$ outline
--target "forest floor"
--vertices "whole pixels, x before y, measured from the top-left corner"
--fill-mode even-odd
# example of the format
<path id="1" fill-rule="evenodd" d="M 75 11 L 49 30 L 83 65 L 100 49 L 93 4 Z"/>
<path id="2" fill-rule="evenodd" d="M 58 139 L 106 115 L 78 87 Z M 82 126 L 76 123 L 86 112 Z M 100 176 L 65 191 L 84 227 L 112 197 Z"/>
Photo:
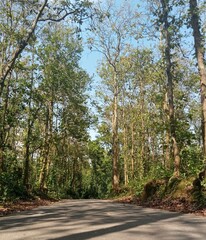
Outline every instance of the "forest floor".
<path id="1" fill-rule="evenodd" d="M 206 205 L 203 207 L 198 206 L 198 204 L 197 203 L 193 203 L 183 198 L 179 198 L 173 199 L 169 198 L 161 199 L 152 199 L 144 202 L 139 198 L 138 198 L 135 196 L 126 196 L 128 197 L 124 197 L 117 199 L 117 202 L 125 203 L 129 204 L 133 204 L 144 207 L 160 209 L 167 210 L 173 212 L 187 213 L 191 213 L 199 216 L 203 216 L 206 217 Z"/>
<path id="2" fill-rule="evenodd" d="M 51 204 L 57 201 L 57 200 L 44 199 L 36 198 L 38 199 L 24 200 L 17 200 L 13 202 L 1 203 L 0 204 L 0 217 L 7 215 L 11 215 L 10 214 L 33 209 L 39 206 L 46 206 Z"/>

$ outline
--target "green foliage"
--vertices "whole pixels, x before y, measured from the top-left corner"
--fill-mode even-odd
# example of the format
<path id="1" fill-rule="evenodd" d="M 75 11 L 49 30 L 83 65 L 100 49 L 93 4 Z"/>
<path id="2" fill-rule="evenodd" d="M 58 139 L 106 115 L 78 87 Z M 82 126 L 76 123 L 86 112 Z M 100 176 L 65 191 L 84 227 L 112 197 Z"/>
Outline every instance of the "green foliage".
<path id="1" fill-rule="evenodd" d="M 1 187 L 0 198 L 5 199 L 23 197 L 33 192 L 42 196 L 49 194 L 59 197 L 70 196 L 69 191 L 74 193 L 75 196 L 82 197 L 85 186 L 81 185 L 82 180 L 83 168 L 88 166 L 86 143 L 88 136 L 87 130 L 90 124 L 90 118 L 86 101 L 88 97 L 86 93 L 90 80 L 86 72 L 80 68 L 79 63 L 81 48 L 80 42 L 75 37 L 71 29 L 60 24 L 56 28 L 55 24 L 45 28 L 41 36 L 42 45 L 32 46 L 27 51 L 25 58 L 19 59 L 18 63 L 13 71 L 17 77 L 8 83 L 7 89 L 3 93 L 3 102 L 0 103 L 2 107 L 0 110 L 1 114 L 0 121 L 1 132 L 0 137 L 0 172 L 1 176 L 0 187 Z M 19 175 L 15 169 L 21 169 L 21 175 Z"/>
<path id="2" fill-rule="evenodd" d="M 166 169 L 160 162 L 159 164 L 153 165 L 150 170 L 150 171 L 147 176 L 147 178 L 151 178 L 149 179 L 155 178 L 159 179 L 172 176 L 172 169 Z"/>
<path id="3" fill-rule="evenodd" d="M 122 196 L 132 194 L 140 195 L 144 189 L 145 184 L 154 180 L 171 177 L 173 172 L 172 145 L 170 137 L 170 125 L 168 119 L 168 101 L 166 94 L 167 86 L 165 70 L 165 57 L 162 53 L 165 42 L 162 33 L 164 18 L 163 9 L 153 4 L 154 14 L 152 21 L 156 26 L 156 34 L 162 38 L 158 48 L 143 47 L 140 37 L 144 32 L 142 28 L 137 29 L 140 14 L 132 11 L 131 16 L 124 11 L 113 6 L 100 13 L 100 22 L 96 22 L 97 26 L 91 26 L 95 35 L 90 38 L 90 44 L 101 51 L 107 59 L 103 58 L 98 71 L 101 79 L 101 83 L 95 100 L 100 118 L 98 125 L 99 138 L 93 141 L 89 140 L 88 129 L 93 121 L 88 104 L 89 93 L 88 88 L 91 81 L 87 73 L 79 65 L 83 48 L 82 43 L 74 33 L 76 29 L 70 28 L 68 24 L 49 22 L 49 25 L 41 25 L 36 36 L 32 36 L 22 54 L 16 59 L 2 88 L 2 93 L 0 97 L 0 201 L 26 197 L 31 193 L 39 194 L 43 196 L 49 195 L 59 198 L 69 197 L 76 198 L 103 198 L 113 196 L 117 193 Z M 199 77 L 194 67 L 192 56 L 182 40 L 191 40 L 183 35 L 185 16 L 181 16 L 185 1 L 170 1 L 168 6 L 169 14 L 168 31 L 171 38 L 171 72 L 173 79 L 176 135 L 181 157 L 181 176 L 186 177 L 197 175 L 203 164 L 203 155 L 201 145 L 201 112 L 199 94 Z M 12 52 L 20 44 L 27 34 L 31 21 L 38 10 L 39 5 L 26 2 L 6 0 L 0 3 L 0 45 L 2 51 L 0 55 L 0 68 L 3 74 L 12 56 Z M 112 192 L 112 146 L 114 138 L 112 131 L 112 126 L 114 118 L 114 107 L 113 100 L 117 95 L 117 117 L 118 167 L 120 183 L 120 187 L 116 193 Z M 76 1 L 76 5 L 66 5 L 66 1 L 61 1 L 63 8 L 70 6 L 75 8 L 74 20 L 81 24 L 83 16 L 87 18 L 86 8 L 91 7 L 91 3 L 87 1 Z M 51 13 L 45 13 L 42 17 L 50 16 L 59 17 L 54 12 L 61 8 L 50 6 Z M 181 184 L 171 184 L 171 191 L 179 187 L 178 195 L 181 191 Z M 199 192 L 195 198 L 204 202 L 204 197 Z M 131 43 L 135 40 L 138 44 L 133 48 Z M 164 187 L 160 186 L 158 190 L 163 194 Z M 187 60 L 179 50 L 180 48 L 188 58 Z M 117 77 L 114 82 L 114 71 Z"/>
<path id="4" fill-rule="evenodd" d="M 111 185 L 110 185 L 112 177 L 112 172 L 111 161 L 110 156 L 108 156 L 106 149 L 104 149 L 98 139 L 97 140 L 89 142 L 88 149 L 89 160 L 91 165 L 91 180 L 89 185 L 90 191 L 95 191 L 95 195 L 99 198 L 103 198 L 109 193 L 111 189 L 110 190 Z"/>
<path id="5" fill-rule="evenodd" d="M 22 180 L 22 169 L 17 167 L 13 166 L 13 168 L 7 169 L 7 172 L 2 173 L 0 176 L 0 201 L 14 200 L 15 199 L 22 198 L 26 198 L 27 196 L 27 194 L 23 185 Z"/>
<path id="6" fill-rule="evenodd" d="M 202 169 L 203 163 L 202 149 L 198 146 L 193 144 L 191 145 L 186 147 L 182 149 L 181 154 L 182 163 L 181 166 L 183 175 L 187 176 L 194 175 L 195 175 Z"/>

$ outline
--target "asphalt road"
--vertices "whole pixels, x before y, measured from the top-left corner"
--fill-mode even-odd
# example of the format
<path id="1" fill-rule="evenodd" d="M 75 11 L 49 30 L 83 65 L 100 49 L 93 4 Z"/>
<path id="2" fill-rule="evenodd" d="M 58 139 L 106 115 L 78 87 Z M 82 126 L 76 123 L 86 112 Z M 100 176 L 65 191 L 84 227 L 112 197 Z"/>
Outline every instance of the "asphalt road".
<path id="1" fill-rule="evenodd" d="M 47 240 L 53 239 L 62 240 L 85 240 L 89 239 L 104 240 L 179 240 L 189 240 L 206 239 L 206 217 L 200 217 L 190 214 L 184 214 L 173 213 L 165 211 L 145 208 L 133 205 L 128 205 L 100 200 L 67 200 L 48 206 L 40 207 L 32 210 L 0 218 L 0 240 Z"/>

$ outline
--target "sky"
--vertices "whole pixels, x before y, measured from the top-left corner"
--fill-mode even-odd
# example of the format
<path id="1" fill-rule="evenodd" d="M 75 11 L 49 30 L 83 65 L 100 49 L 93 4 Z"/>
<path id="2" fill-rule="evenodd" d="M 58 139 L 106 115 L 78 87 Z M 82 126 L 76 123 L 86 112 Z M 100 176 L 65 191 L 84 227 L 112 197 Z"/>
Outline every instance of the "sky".
<path id="1" fill-rule="evenodd" d="M 95 96 L 95 90 L 97 85 L 100 80 L 100 79 L 96 71 L 98 64 L 98 63 L 101 59 L 101 55 L 99 53 L 90 51 L 89 49 L 85 49 L 83 52 L 80 62 L 81 67 L 92 77 L 92 89 L 90 92 L 91 98 L 94 98 Z M 92 140 L 94 140 L 95 139 L 97 134 L 97 130 L 93 127 L 89 129 L 89 133 Z M 89 109 L 90 107 L 91 111 L 95 113 L 95 109 L 90 104 Z"/>

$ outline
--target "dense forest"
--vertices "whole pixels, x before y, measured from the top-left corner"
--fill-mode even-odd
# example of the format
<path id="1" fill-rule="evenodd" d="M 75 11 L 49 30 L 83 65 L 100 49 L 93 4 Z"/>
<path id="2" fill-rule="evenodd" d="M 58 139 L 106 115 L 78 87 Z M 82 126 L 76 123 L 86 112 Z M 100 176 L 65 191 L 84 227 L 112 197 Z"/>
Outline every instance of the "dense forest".
<path id="1" fill-rule="evenodd" d="M 205 60 L 206 2 L 202 0 L 180 0 L 116 1 L 112 0 L 98 1 L 76 0 L 1 0 L 0 7 L 0 201 L 4 201 L 34 196 L 48 196 L 56 198 L 104 198 L 112 195 L 133 193 L 137 195 L 145 191 L 154 192 L 154 183 L 161 185 L 163 180 L 174 186 L 174 178 L 178 181 L 188 179 L 187 186 L 201 191 L 205 187 L 206 165 L 206 69 Z M 97 69 L 98 78 L 92 76 L 80 61 L 85 51 L 90 54 L 96 53 L 100 56 Z M 91 129 L 95 129 L 96 137 L 91 137 Z M 90 65 L 94 64 L 91 60 Z"/>

